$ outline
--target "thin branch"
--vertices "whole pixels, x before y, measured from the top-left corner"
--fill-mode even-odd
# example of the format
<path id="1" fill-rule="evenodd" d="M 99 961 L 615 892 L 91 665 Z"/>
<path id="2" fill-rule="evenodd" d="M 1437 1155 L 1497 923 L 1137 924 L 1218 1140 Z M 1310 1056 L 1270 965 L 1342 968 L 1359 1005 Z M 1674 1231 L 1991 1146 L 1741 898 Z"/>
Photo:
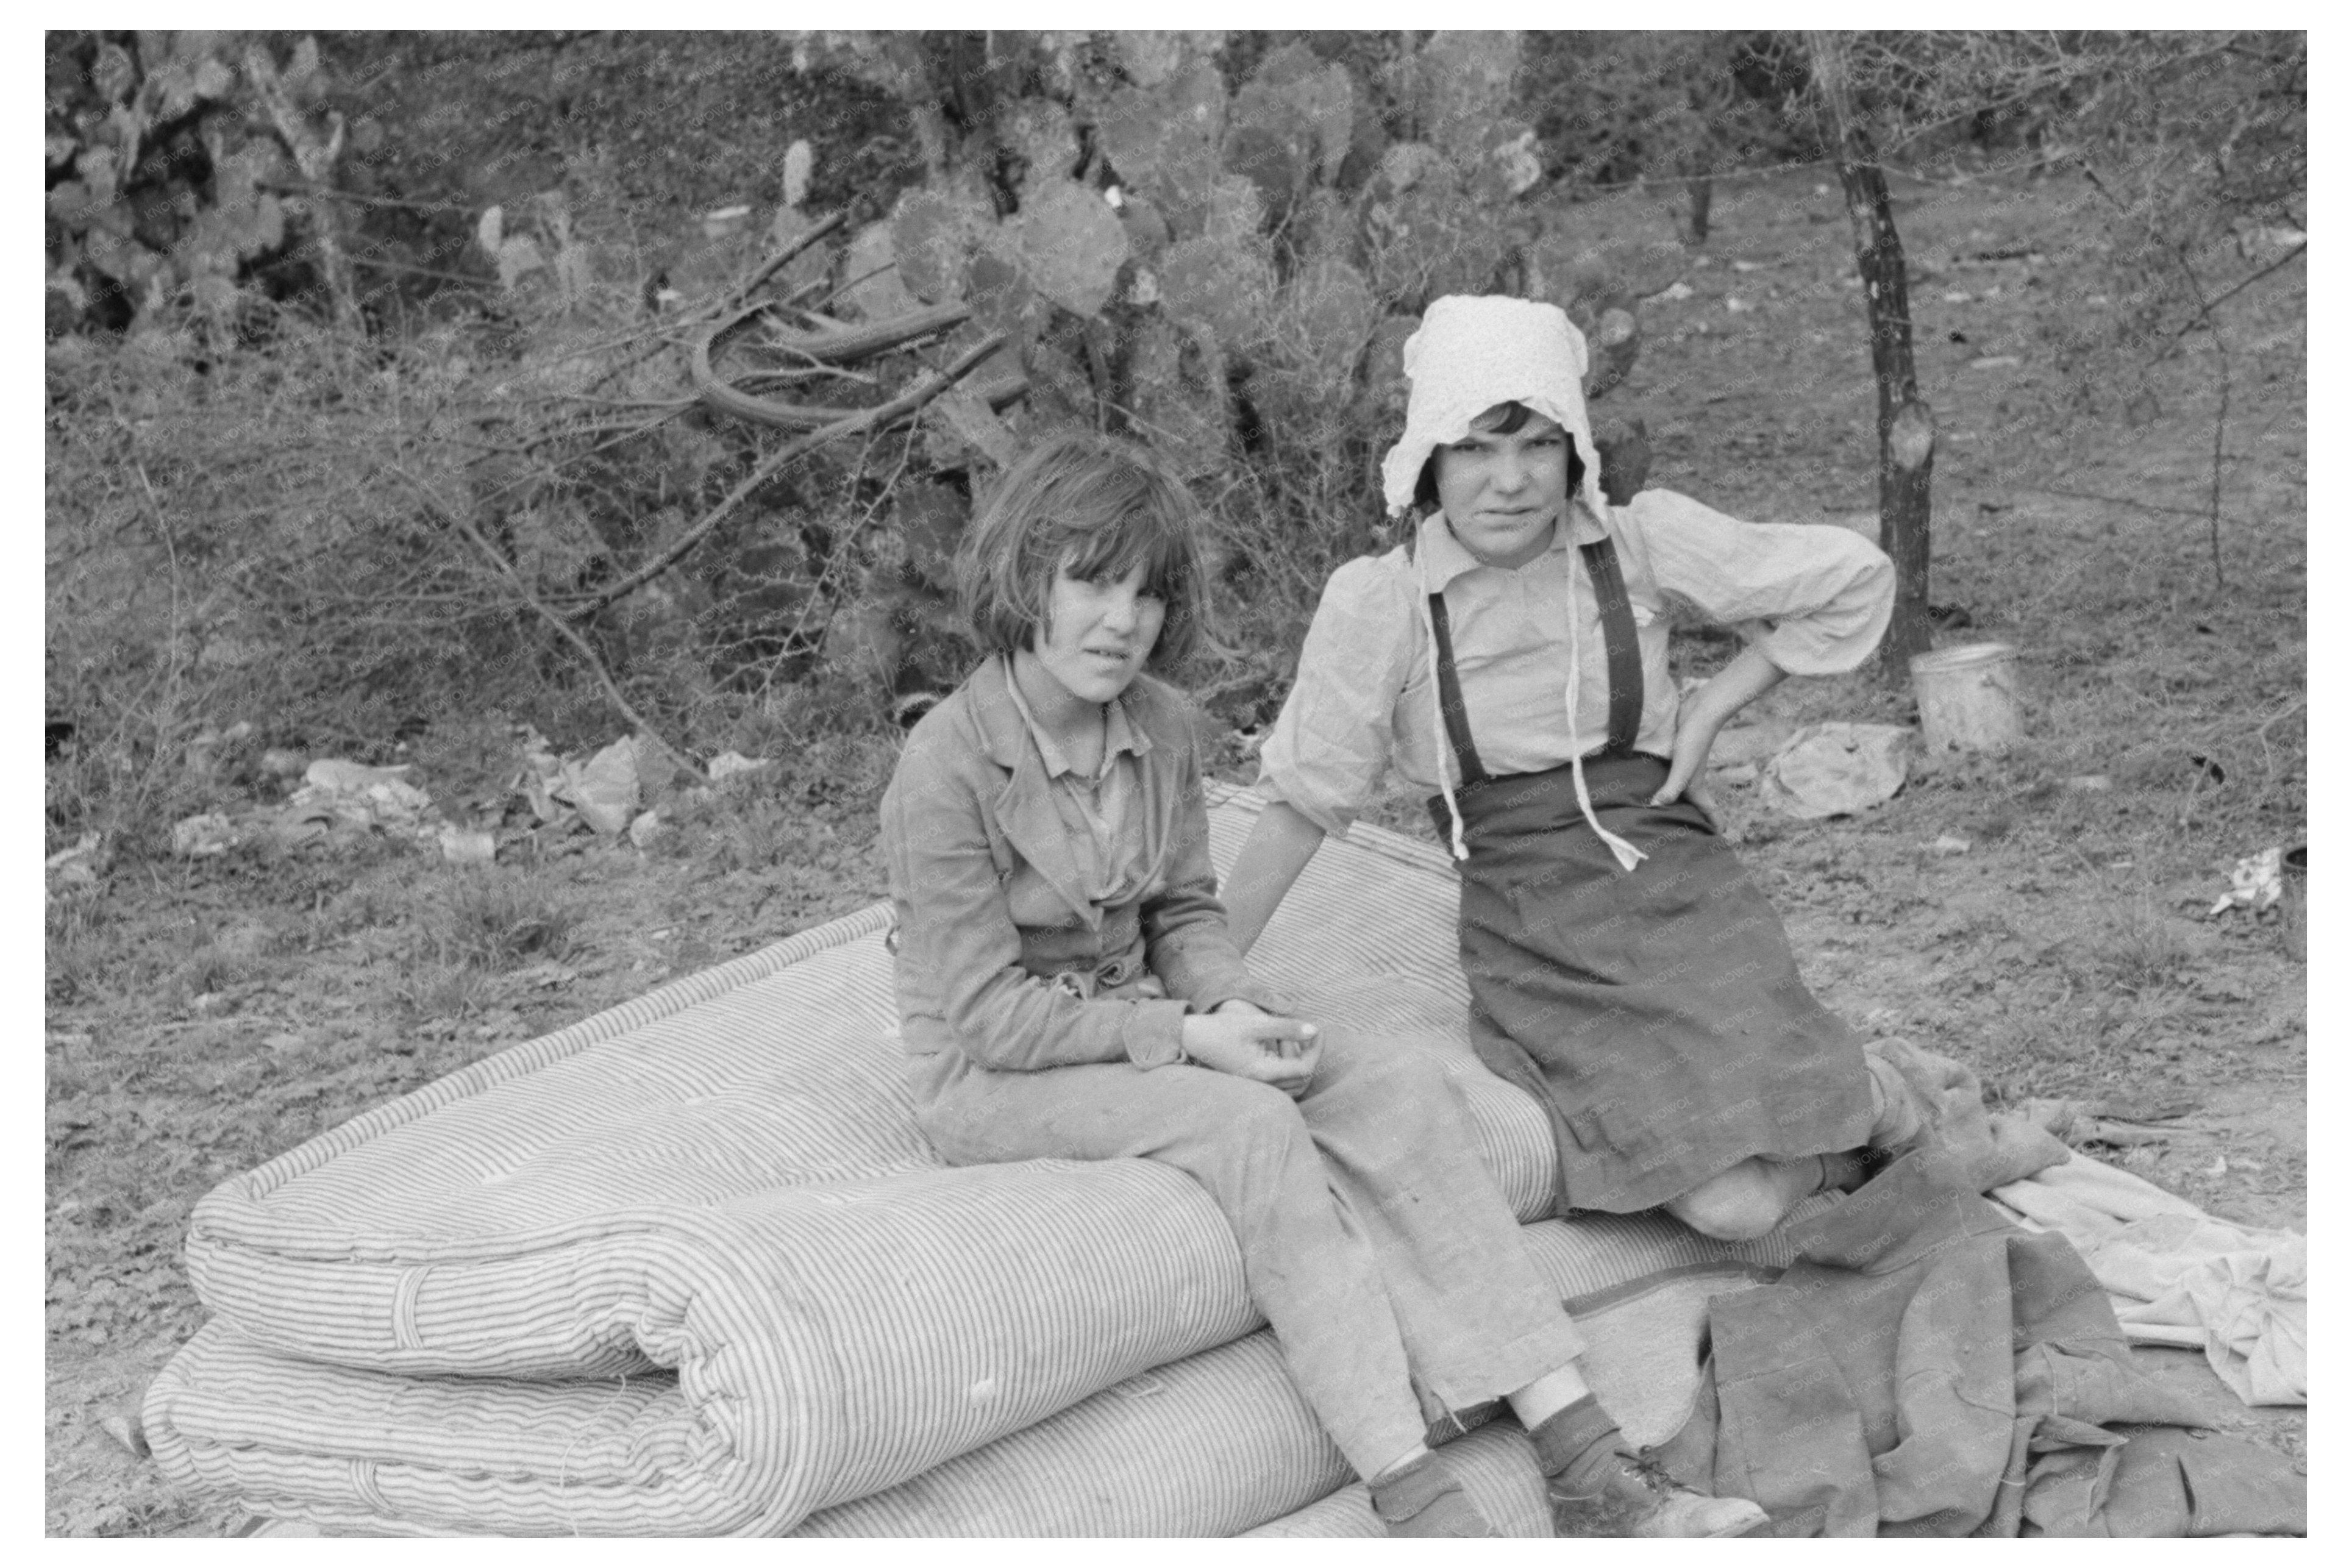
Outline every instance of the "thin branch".
<path id="1" fill-rule="evenodd" d="M 567 613 L 571 621 L 583 621 L 656 578 L 698 544 L 787 464 L 835 439 L 886 425 L 918 410 L 964 378 L 1007 341 L 1003 333 L 990 333 L 969 348 L 947 368 L 891 402 L 836 421 L 780 448 L 675 542 L 630 575 L 599 591 L 593 597 Z"/>
<path id="2" fill-rule="evenodd" d="M 701 769 L 673 746 L 627 701 L 600 655 L 577 629 L 539 598 L 513 568 L 461 511 L 444 506 L 425 485 L 404 468 L 396 466 L 391 470 L 407 482 L 432 512 L 457 530 L 483 555 L 512 591 L 526 605 L 549 624 L 582 657 L 598 680 L 611 704 L 633 728 L 649 738 L 675 765 L 698 782 L 708 782 Z"/>
<path id="3" fill-rule="evenodd" d="M 845 221 L 848 213 L 845 209 L 830 215 L 762 263 L 744 283 L 728 292 L 719 303 L 718 310 L 722 312 L 745 300 L 785 265 L 841 226 Z"/>
<path id="4" fill-rule="evenodd" d="M 2149 501 L 2132 497 L 2076 490 L 2044 485 L 2015 486 L 2020 491 L 2137 508 L 2149 512 L 2201 518 L 2208 517 L 2208 509 L 2181 507 Z"/>
<path id="5" fill-rule="evenodd" d="M 2206 305 L 2208 312 L 2272 273 L 2303 256 L 2307 244 L 2298 244 L 2276 260 L 2263 267 L 2215 297 Z M 2184 336 L 2201 323 L 2202 316 L 2183 325 L 2176 333 L 2176 337 Z"/>

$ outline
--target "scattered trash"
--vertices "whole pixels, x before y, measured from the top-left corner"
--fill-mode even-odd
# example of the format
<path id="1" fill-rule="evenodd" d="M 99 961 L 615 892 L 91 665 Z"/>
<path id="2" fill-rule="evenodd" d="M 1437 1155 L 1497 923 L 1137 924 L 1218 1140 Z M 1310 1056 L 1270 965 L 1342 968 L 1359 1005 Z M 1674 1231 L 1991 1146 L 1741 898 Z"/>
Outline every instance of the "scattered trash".
<path id="1" fill-rule="evenodd" d="M 174 824 L 172 832 L 173 851 L 175 855 L 184 858 L 202 858 L 224 853 L 238 840 L 237 826 L 231 818 L 220 813 L 205 813 L 187 817 Z"/>
<path id="2" fill-rule="evenodd" d="M 1730 264 L 1734 271 L 1744 273 L 1760 270 L 1769 264 L 1739 258 L 1734 258 Z"/>
<path id="3" fill-rule="evenodd" d="M 1696 292 L 1685 282 L 1678 280 L 1661 292 L 1661 297 L 1668 300 L 1678 301 L 1691 298 Z"/>
<path id="4" fill-rule="evenodd" d="M 1920 713 L 1923 751 L 1932 765 L 1962 752 L 2004 752 L 2023 736 L 2017 694 L 2016 648 L 2005 643 L 1989 642 L 1944 648 L 1913 657 L 1908 665 Z"/>
<path id="5" fill-rule="evenodd" d="M 2000 354 L 1984 356 L 1972 360 L 1968 367 L 1973 370 L 1986 370 L 2018 366 L 2021 364 L 2021 357 L 2011 354 Z"/>
<path id="6" fill-rule="evenodd" d="M 151 1449 L 141 1424 L 133 1417 L 118 1413 L 106 1415 L 100 1424 L 102 1429 L 136 1458 L 143 1459 L 150 1457 Z"/>
<path id="7" fill-rule="evenodd" d="M 292 849 L 329 837 L 340 820 L 331 808 L 320 804 L 287 807 L 273 817 L 268 826 L 269 836 L 282 849 Z"/>
<path id="8" fill-rule="evenodd" d="M 2202 1174 L 2210 1178 L 2220 1178 L 2225 1176 L 2231 1168 L 2225 1155 L 2217 1154 L 2214 1159 L 2212 1164 L 2203 1170 Z"/>
<path id="9" fill-rule="evenodd" d="M 2068 777 L 2062 781 L 2064 788 L 2079 792 L 2102 793 L 2112 791 L 2114 782 L 2109 774 L 2086 774 Z"/>
<path id="10" fill-rule="evenodd" d="M 1826 721 L 1801 728 L 1763 767 L 1760 788 L 1767 801 L 1782 815 L 1808 819 L 1855 813 L 1890 799 L 1902 786 L 1907 775 L 1912 730 L 1898 726 Z"/>
<path id="11" fill-rule="evenodd" d="M 555 799 L 554 791 L 562 779 L 564 764 L 536 729 L 527 724 L 520 727 L 518 747 L 525 765 L 510 786 L 523 793 L 535 816 L 543 823 L 553 822 L 566 809 Z"/>
<path id="12" fill-rule="evenodd" d="M 437 836 L 444 859 L 450 864 L 489 864 L 495 859 L 496 847 L 494 836 L 487 830 L 466 828 L 453 823 L 444 823 Z"/>
<path id="13" fill-rule="evenodd" d="M 1949 304 L 1965 304 L 1973 302 L 1973 296 L 1964 289 L 1947 289 L 1942 296 L 1943 302 Z"/>
<path id="14" fill-rule="evenodd" d="M 730 750 L 711 759 L 706 770 L 709 780 L 715 784 L 730 777 L 766 769 L 774 765 L 773 760 L 747 758 Z"/>
<path id="15" fill-rule="evenodd" d="M 2255 855 L 2241 858 L 2231 870 L 2231 889 L 2217 900 L 2207 912 L 2216 918 L 2234 907 L 2249 909 L 2258 915 L 2278 904 L 2283 895 L 2283 847 L 2273 846 Z"/>
<path id="16" fill-rule="evenodd" d="M 1725 310 L 1730 313 L 1742 313 L 1748 311 L 1752 308 L 1748 302 L 1735 296 L 1726 296 L 1724 301 Z"/>
<path id="17" fill-rule="evenodd" d="M 575 762 L 564 763 L 562 779 L 553 794 L 572 805 L 598 833 L 615 836 L 626 830 L 638 810 L 638 768 L 634 737 L 624 737 L 601 750 L 584 764 Z"/>
<path id="18" fill-rule="evenodd" d="M 1973 841 L 1965 837 L 1950 834 L 1944 834 L 1936 838 L 1929 847 L 1934 853 L 1949 856 L 1966 854 L 1973 848 Z"/>
<path id="19" fill-rule="evenodd" d="M 100 835 L 92 831 L 83 833 L 72 846 L 47 857 L 44 867 L 58 882 L 68 885 L 85 885 L 96 883 L 98 876 L 97 868 L 89 862 L 100 844 Z"/>
<path id="20" fill-rule="evenodd" d="M 433 808 L 430 797 L 423 790 L 404 781 L 410 765 L 370 766 L 344 759 L 314 760 L 304 772 L 304 784 L 289 797 L 289 807 L 298 820 L 315 816 L 319 807 L 332 814 L 333 818 L 362 827 L 382 827 L 391 831 L 414 833 L 423 829 Z"/>
<path id="21" fill-rule="evenodd" d="M 640 850 L 646 848 L 668 832 L 668 825 L 662 819 L 659 810 L 645 811 L 629 823 L 626 831 L 630 843 Z"/>

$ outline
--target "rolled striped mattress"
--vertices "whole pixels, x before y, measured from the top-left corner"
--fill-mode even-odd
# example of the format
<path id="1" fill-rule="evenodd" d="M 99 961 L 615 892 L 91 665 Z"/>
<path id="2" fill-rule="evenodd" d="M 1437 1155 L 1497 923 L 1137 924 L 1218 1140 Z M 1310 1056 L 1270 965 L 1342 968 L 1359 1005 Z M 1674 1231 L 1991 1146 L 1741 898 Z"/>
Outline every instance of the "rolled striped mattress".
<path id="1" fill-rule="evenodd" d="M 943 1167 L 911 1119 L 878 906 L 674 984 L 381 1106 L 215 1189 L 195 1209 L 186 1252 L 196 1291 L 215 1317 L 150 1388 L 143 1419 L 157 1461 L 180 1483 L 236 1497 L 255 1512 L 344 1529 L 499 1533 L 980 1534 L 1349 1533 L 1369 1520 L 1245 1297 L 1235 1245 L 1209 1197 L 1181 1172 L 1139 1160 Z M 1363 826 L 1318 854 L 1253 956 L 1313 1016 L 1409 1037 L 1443 1058 L 1472 1112 L 1486 1159 L 1523 1221 L 1548 1205 L 1553 1157 L 1542 1114 L 1471 1056 L 1452 933 L 1454 880 L 1438 851 Z M 1785 1255 L 1703 1241 L 1671 1222 L 1643 1215 L 1543 1222 L 1528 1234 L 1565 1300 L 1737 1287 Z M 1696 1319 L 1654 1309 L 1580 1320 L 1599 1366 L 1617 1355 L 1687 1363 Z M 1527 1493 L 1525 1439 L 1507 1425 L 1466 1438 L 1499 1499 Z M 1213 849 L 1227 865 L 1259 808 L 1255 795 L 1215 789 Z"/>

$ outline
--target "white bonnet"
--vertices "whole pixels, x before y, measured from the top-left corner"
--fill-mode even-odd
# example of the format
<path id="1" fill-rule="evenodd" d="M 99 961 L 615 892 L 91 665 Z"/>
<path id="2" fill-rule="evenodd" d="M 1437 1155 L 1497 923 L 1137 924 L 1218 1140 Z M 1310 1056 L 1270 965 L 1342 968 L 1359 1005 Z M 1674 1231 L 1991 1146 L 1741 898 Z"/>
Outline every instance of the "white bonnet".
<path id="1" fill-rule="evenodd" d="M 1384 500 L 1391 516 L 1409 510 L 1421 471 L 1433 450 L 1465 437 L 1475 417 L 1500 403 L 1516 401 L 1556 422 L 1572 436 L 1584 468 L 1582 497 L 1596 516 L 1602 516 L 1599 456 L 1593 443 L 1581 384 L 1589 359 L 1583 336 L 1558 306 L 1510 296 L 1445 296 L 1431 303 L 1402 351 L 1403 370 L 1411 384 L 1405 430 L 1382 462 Z"/>

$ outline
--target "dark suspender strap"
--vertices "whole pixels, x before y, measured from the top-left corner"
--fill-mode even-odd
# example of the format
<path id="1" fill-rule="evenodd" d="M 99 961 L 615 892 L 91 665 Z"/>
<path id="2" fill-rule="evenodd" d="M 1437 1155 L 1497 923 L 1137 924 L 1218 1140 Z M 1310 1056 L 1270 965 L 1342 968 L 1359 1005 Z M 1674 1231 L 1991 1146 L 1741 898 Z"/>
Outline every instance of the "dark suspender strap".
<path id="1" fill-rule="evenodd" d="M 1631 752 L 1638 735 L 1644 695 L 1641 654 L 1630 601 L 1612 540 L 1605 539 L 1580 547 L 1594 585 L 1601 615 L 1610 697 L 1608 746 L 1612 752 Z"/>
<path id="2" fill-rule="evenodd" d="M 1429 606 L 1433 640 L 1436 672 L 1444 721 L 1464 784 L 1480 784 L 1488 779 L 1471 736 L 1454 661 L 1445 602 L 1442 591 L 1429 595 Z"/>

